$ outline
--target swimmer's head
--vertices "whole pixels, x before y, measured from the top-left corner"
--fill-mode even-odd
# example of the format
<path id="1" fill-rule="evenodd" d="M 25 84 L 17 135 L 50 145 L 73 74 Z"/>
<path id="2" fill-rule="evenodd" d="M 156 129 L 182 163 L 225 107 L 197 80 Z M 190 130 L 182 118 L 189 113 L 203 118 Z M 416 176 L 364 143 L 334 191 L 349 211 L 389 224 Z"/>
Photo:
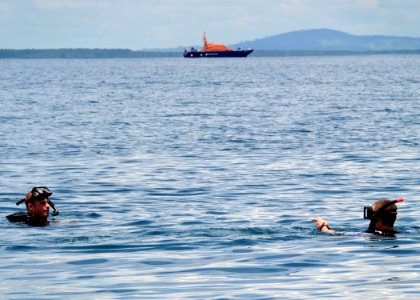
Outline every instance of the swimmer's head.
<path id="1" fill-rule="evenodd" d="M 375 214 L 380 218 L 381 218 L 383 224 L 388 225 L 393 225 L 396 220 L 397 216 L 397 207 L 395 203 L 393 201 L 389 200 L 378 200 L 372 205 L 372 209 L 374 213 Z"/>
<path id="2" fill-rule="evenodd" d="M 49 207 L 53 208 L 53 216 L 59 215 L 59 212 L 52 201 L 48 198 L 53 194 L 47 187 L 34 187 L 30 192 L 26 194 L 25 198 L 22 199 L 15 204 L 18 205 L 24 202 L 29 213 L 32 213 L 34 207 L 42 207 L 42 215 L 48 216 Z"/>
<path id="3" fill-rule="evenodd" d="M 49 214 L 50 202 L 48 198 L 53 193 L 46 187 L 35 187 L 25 196 L 25 202 L 28 213 L 33 216 L 36 216 L 47 219 Z"/>
<path id="4" fill-rule="evenodd" d="M 369 207 L 365 207 L 364 212 L 364 219 L 370 219 L 371 223 L 369 227 L 369 231 L 374 231 L 375 229 L 379 230 L 383 227 L 388 227 L 392 228 L 396 220 L 397 216 L 397 208 L 396 203 L 403 202 L 402 197 L 392 201 L 387 199 L 381 199 L 375 202 Z"/>

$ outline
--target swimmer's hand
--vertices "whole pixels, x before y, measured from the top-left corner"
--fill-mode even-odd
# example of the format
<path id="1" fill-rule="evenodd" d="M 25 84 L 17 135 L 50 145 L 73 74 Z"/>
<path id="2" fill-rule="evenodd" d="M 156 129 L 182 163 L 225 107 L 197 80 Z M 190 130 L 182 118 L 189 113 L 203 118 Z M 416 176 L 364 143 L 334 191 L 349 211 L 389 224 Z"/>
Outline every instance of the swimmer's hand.
<path id="1" fill-rule="evenodd" d="M 327 233 L 335 233 L 336 231 L 331 229 L 328 225 L 328 223 L 325 219 L 318 217 L 314 217 L 311 219 L 314 223 L 315 221 L 315 226 L 319 231 Z"/>

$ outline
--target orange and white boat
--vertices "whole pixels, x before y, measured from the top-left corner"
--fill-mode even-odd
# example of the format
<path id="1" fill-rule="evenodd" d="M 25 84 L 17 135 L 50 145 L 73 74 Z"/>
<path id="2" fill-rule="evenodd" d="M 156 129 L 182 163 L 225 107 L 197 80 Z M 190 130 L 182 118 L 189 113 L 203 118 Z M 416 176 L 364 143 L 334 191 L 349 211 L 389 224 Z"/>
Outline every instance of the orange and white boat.
<path id="1" fill-rule="evenodd" d="M 238 48 L 239 49 L 234 49 L 226 46 L 223 44 L 209 43 L 207 39 L 206 33 L 204 33 L 203 38 L 204 46 L 203 44 L 203 49 L 199 50 L 194 48 L 186 49 L 185 48 L 183 56 L 187 58 L 213 57 L 245 57 L 252 53 L 254 49 L 246 49 L 246 50 Z"/>

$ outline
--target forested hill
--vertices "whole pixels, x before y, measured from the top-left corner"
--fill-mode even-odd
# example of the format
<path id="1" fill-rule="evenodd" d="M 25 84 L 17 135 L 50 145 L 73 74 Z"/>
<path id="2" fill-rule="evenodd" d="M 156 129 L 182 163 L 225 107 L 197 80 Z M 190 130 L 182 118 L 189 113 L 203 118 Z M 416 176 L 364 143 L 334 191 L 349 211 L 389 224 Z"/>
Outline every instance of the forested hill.
<path id="1" fill-rule="evenodd" d="M 243 48 L 252 48 L 257 50 L 274 51 L 364 51 L 389 51 L 412 50 L 420 50 L 420 38 L 404 37 L 391 36 L 371 35 L 362 36 L 349 34 L 344 32 L 328 29 L 314 29 L 312 30 L 295 31 L 245 42 L 238 43 L 232 46 Z"/>

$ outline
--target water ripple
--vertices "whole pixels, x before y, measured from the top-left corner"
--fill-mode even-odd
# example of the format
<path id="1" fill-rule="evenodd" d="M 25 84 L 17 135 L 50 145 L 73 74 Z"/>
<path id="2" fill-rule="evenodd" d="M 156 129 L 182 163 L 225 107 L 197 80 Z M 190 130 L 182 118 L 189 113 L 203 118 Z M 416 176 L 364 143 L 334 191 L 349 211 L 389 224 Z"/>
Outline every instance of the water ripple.
<path id="1" fill-rule="evenodd" d="M 418 294 L 419 212 L 416 206 L 419 192 L 419 109 L 420 55 L 317 57 L 248 58 L 244 60 L 186 60 L 182 58 L 115 60 L 0 60 L 0 140 L 1 210 L 4 215 L 17 211 L 16 202 L 34 185 L 48 185 L 53 191 L 52 199 L 60 209 L 60 215 L 46 228 L 34 228 L 0 219 L 1 238 L 0 293 L 4 299 L 81 299 L 101 297 L 107 299 L 301 299 L 318 298 L 415 299 Z M 362 219 L 363 207 L 380 198 L 405 198 L 399 206 L 397 228 L 402 233 L 393 238 L 362 235 L 369 222 Z M 339 236 L 326 235 L 316 231 L 310 218 L 317 215 L 327 218 L 331 227 L 349 234 Z"/>

